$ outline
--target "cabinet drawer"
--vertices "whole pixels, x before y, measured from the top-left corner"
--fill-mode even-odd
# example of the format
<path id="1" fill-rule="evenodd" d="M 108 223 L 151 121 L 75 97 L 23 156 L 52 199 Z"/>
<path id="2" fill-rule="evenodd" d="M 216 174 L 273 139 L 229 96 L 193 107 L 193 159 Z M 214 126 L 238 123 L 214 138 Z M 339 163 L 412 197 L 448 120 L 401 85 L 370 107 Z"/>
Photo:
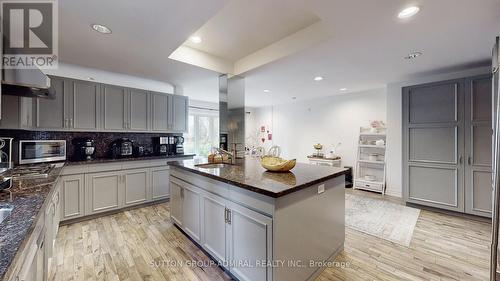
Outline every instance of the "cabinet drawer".
<path id="1" fill-rule="evenodd" d="M 376 191 L 382 191 L 383 189 L 383 184 L 379 183 L 375 183 L 360 181 L 356 181 L 355 184 L 355 186 L 360 188 L 373 190 Z"/>

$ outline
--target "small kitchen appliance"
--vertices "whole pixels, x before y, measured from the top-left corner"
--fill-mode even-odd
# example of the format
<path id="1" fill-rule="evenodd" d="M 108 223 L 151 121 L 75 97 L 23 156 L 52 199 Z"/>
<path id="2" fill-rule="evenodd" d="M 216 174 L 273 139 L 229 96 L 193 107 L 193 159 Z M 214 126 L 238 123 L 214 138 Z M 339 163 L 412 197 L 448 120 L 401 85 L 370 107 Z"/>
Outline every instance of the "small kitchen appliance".
<path id="1" fill-rule="evenodd" d="M 41 163 L 48 162 L 58 161 L 62 161 L 66 160 L 66 140 L 19 140 L 19 164 Z"/>
<path id="2" fill-rule="evenodd" d="M 72 142 L 74 146 L 75 158 L 78 160 L 91 160 L 95 152 L 95 149 L 94 140 L 90 138 L 77 138 L 72 141 Z"/>
<path id="3" fill-rule="evenodd" d="M 181 136 L 177 136 L 175 137 L 176 139 L 175 154 L 184 154 L 184 146 L 183 148 L 184 138 Z"/>
<path id="4" fill-rule="evenodd" d="M 126 138 L 121 138 L 112 142 L 110 146 L 110 154 L 111 158 L 115 159 L 116 158 L 128 157 L 133 155 L 133 143 L 130 139 Z"/>
<path id="5" fill-rule="evenodd" d="M 170 137 L 153 137 L 153 150 L 155 155 L 168 155 L 171 150 L 169 142 Z"/>

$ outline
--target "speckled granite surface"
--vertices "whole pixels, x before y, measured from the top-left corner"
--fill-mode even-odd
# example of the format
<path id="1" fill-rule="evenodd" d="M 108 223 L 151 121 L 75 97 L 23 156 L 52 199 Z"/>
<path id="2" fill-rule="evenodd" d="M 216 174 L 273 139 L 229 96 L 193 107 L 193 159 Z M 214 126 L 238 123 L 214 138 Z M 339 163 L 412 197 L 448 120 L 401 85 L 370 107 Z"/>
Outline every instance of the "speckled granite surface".
<path id="1" fill-rule="evenodd" d="M 280 197 L 339 176 L 346 175 L 347 169 L 335 167 L 314 165 L 299 163 L 289 172 L 285 173 L 275 173 L 266 171 L 260 164 L 259 159 L 247 158 L 240 161 L 235 165 L 227 165 L 221 168 L 204 168 L 195 165 L 207 162 L 204 160 L 193 160 L 175 161 L 167 163 L 173 168 L 177 168 L 188 171 L 255 192 L 276 198 Z"/>
<path id="2" fill-rule="evenodd" d="M 14 207 L 11 215 L 0 224 L 0 280 L 2 280 L 10 266 L 16 258 L 16 253 L 24 249 L 26 238 L 33 232 L 36 222 L 45 209 L 46 202 L 46 198 L 51 197 L 56 182 L 63 167 L 53 169 L 48 177 L 43 179 L 14 181 L 12 189 L 12 200 L 7 192 L 0 192 L 0 206 L 8 205 Z"/>
<path id="3" fill-rule="evenodd" d="M 116 159 L 106 158 L 98 158 L 90 160 L 78 161 L 67 161 L 66 164 L 67 166 L 76 165 L 84 165 L 93 164 L 110 163 L 115 162 L 132 161 L 155 160 L 167 159 L 180 158 L 184 158 L 196 156 L 193 154 L 184 154 L 182 155 L 171 155 L 155 156 L 157 155 L 140 157 L 118 158 Z"/>

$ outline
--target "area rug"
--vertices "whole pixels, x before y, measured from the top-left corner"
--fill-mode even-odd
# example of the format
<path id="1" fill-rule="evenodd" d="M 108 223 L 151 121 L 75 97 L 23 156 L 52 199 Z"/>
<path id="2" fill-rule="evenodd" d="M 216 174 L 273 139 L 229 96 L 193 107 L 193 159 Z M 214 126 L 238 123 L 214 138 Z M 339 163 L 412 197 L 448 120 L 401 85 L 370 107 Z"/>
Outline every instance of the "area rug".
<path id="1" fill-rule="evenodd" d="M 345 221 L 347 227 L 408 247 L 412 238 L 413 232 L 420 213 L 419 209 L 409 207 L 382 200 L 350 194 L 346 194 L 345 210 L 346 214 Z"/>

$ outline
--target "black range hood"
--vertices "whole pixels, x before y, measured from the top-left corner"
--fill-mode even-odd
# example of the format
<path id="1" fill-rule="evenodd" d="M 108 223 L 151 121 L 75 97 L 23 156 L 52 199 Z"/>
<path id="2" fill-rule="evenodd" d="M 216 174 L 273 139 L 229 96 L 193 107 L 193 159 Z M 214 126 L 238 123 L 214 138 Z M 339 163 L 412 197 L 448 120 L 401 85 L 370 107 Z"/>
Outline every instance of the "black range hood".
<path id="1" fill-rule="evenodd" d="M 54 98 L 55 94 L 50 87 L 50 78 L 39 69 L 4 69 L 2 75 L 2 94 L 7 95 L 11 95 L 35 98 Z"/>

